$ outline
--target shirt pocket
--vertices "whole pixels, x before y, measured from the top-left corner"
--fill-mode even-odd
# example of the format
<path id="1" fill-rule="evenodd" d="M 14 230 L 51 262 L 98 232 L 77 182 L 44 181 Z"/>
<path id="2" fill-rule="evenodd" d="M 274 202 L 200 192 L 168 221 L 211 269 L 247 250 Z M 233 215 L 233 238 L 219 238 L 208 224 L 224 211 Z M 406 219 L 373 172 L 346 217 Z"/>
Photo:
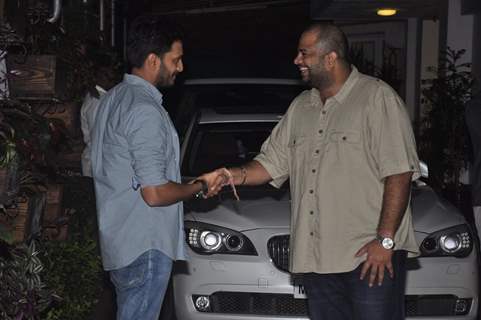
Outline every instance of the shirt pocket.
<path id="1" fill-rule="evenodd" d="M 327 146 L 325 151 L 328 163 L 338 166 L 346 166 L 351 168 L 351 169 L 359 167 L 359 163 L 363 157 L 361 138 L 361 135 L 359 131 L 351 130 L 340 130 L 338 131 L 333 131 L 329 134 Z"/>
<path id="2" fill-rule="evenodd" d="M 359 131 L 355 131 L 349 130 L 351 131 L 334 131 L 330 133 L 329 137 L 329 141 L 333 143 L 338 143 L 355 145 L 360 143 L 361 139 L 360 133 Z"/>
<path id="3" fill-rule="evenodd" d="M 309 142 L 312 138 L 305 136 L 296 136 L 298 137 L 293 137 L 289 142 L 288 144 L 289 152 L 293 153 L 305 151 L 308 146 Z"/>
<path id="4" fill-rule="evenodd" d="M 312 148 L 312 138 L 305 136 L 298 136 L 293 138 L 288 142 L 289 162 L 290 170 L 294 175 L 291 174 L 291 181 L 294 177 L 303 176 L 298 174 L 301 173 L 303 168 L 307 168 L 306 164 L 309 159 L 309 154 L 313 151 L 309 150 Z"/>

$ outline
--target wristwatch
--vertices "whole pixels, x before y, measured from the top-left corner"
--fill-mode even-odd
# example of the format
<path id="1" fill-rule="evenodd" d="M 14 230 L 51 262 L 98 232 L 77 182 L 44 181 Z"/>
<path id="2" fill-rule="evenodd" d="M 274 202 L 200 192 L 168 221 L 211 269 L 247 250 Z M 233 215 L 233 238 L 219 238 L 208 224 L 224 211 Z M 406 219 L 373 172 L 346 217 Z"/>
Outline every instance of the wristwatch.
<path id="1" fill-rule="evenodd" d="M 388 237 L 383 237 L 383 236 L 378 234 L 377 236 L 376 234 L 376 240 L 378 240 L 383 248 L 388 250 L 392 250 L 394 248 L 395 244 L 393 239 Z"/>
<path id="2" fill-rule="evenodd" d="M 199 199 L 203 198 L 207 195 L 208 191 L 208 187 L 207 183 L 203 180 L 199 179 L 197 179 L 193 181 L 193 184 L 198 183 L 200 182 L 202 186 L 200 191 L 194 194 L 194 198 Z"/>

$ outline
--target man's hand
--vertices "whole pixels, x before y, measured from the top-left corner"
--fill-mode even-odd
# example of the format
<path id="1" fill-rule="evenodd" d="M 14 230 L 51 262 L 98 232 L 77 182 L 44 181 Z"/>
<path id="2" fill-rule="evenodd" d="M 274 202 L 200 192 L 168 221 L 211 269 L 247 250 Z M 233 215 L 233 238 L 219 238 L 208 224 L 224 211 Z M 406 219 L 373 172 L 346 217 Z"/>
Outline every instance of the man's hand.
<path id="1" fill-rule="evenodd" d="M 383 282 L 385 269 L 387 269 L 391 278 L 395 277 L 392 264 L 392 260 L 393 250 L 389 250 L 382 247 L 378 240 L 375 239 L 365 245 L 357 252 L 355 256 L 359 257 L 367 253 L 366 259 L 362 267 L 360 279 L 363 280 L 368 272 L 369 270 L 369 287 L 372 287 L 376 280 L 379 286 L 381 286 Z"/>
<path id="2" fill-rule="evenodd" d="M 225 168 L 220 168 L 210 172 L 204 174 L 200 176 L 195 180 L 202 180 L 206 182 L 208 186 L 208 193 L 204 196 L 207 198 L 217 195 L 223 187 L 228 183 L 230 175 L 229 171 Z"/>

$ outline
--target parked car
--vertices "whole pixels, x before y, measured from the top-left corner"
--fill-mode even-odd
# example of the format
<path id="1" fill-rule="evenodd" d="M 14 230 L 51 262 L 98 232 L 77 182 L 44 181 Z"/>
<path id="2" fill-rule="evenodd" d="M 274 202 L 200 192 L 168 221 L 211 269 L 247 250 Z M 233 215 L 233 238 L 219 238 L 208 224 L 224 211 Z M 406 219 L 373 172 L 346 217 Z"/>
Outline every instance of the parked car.
<path id="1" fill-rule="evenodd" d="M 302 286 L 298 285 L 296 277 L 288 272 L 289 248 L 290 196 L 287 182 L 283 188 L 276 189 L 268 185 L 252 187 L 237 187 L 241 200 L 236 201 L 231 190 L 227 187 L 216 197 L 205 200 L 195 200 L 185 203 L 185 241 L 188 246 L 190 258 L 188 262 L 175 268 L 173 282 L 176 315 L 179 320 L 225 319 L 240 320 L 307 319 L 307 305 Z M 420 180 L 413 183 L 412 204 L 415 233 L 422 255 L 417 258 L 409 259 L 405 304 L 408 318 L 433 319 L 476 319 L 478 304 L 478 277 L 479 272 L 473 234 L 467 222 L 457 209 L 436 195 L 426 183 Z M 196 112 L 185 132 L 181 149 L 181 169 L 186 180 L 221 166 L 236 166 L 252 159 L 258 153 L 262 143 L 282 116 L 282 112 L 266 112 L 251 102 L 251 107 L 222 108 L 220 104 L 206 105 Z M 256 84 L 260 89 L 264 84 L 260 82 Z"/>

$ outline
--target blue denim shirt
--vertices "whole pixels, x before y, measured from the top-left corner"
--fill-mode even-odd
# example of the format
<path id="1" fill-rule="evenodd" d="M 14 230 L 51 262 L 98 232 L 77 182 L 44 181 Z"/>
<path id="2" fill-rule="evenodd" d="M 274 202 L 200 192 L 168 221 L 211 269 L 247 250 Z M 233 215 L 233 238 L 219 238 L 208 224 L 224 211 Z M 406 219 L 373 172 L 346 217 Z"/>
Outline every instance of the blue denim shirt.
<path id="1" fill-rule="evenodd" d="M 148 249 L 157 249 L 173 259 L 185 259 L 185 250 L 183 224 L 183 208 L 181 202 L 166 207 L 151 207 L 146 204 L 140 193 L 140 187 L 161 185 L 170 181 L 181 182 L 179 163 L 179 143 L 177 134 L 168 114 L 162 106 L 162 95 L 153 85 L 138 76 L 126 74 L 123 81 L 112 89 L 102 98 L 93 130 L 91 155 L 96 198 L 101 251 L 104 269 L 111 270 L 127 266 Z"/>

